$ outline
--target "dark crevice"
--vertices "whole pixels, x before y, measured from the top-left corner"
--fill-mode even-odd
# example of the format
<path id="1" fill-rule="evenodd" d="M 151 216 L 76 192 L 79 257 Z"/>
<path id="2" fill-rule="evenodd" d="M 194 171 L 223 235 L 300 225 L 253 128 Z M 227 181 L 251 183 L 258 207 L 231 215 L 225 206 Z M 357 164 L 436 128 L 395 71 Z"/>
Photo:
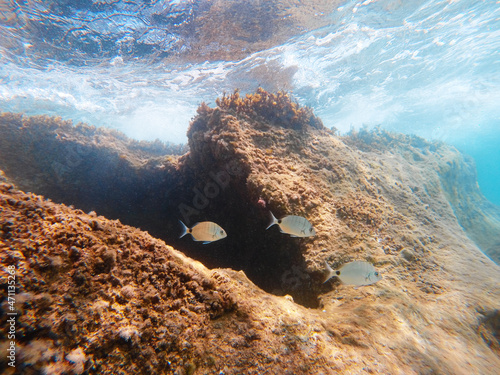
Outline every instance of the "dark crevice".
<path id="1" fill-rule="evenodd" d="M 70 140 L 62 142 L 43 126 L 23 132 L 19 119 L 14 119 L 18 121 L 4 122 L 2 135 L 6 146 L 0 150 L 0 168 L 20 189 L 42 195 L 56 202 L 71 205 L 88 213 L 92 211 L 109 219 L 119 219 L 122 223 L 142 229 L 211 268 L 231 268 L 235 270 L 243 270 L 250 280 L 267 292 L 279 295 L 291 295 L 296 302 L 308 307 L 318 307 L 317 297 L 321 276 L 308 273 L 301 251 L 309 239 L 293 238 L 280 232 L 277 226 L 265 230 L 270 221 L 269 209 L 258 203 L 258 198 L 248 192 L 246 181 L 247 171 L 232 170 L 230 165 L 205 164 L 205 169 L 190 166 L 194 161 L 187 155 L 181 157 L 165 156 L 155 156 L 144 165 L 135 163 L 111 147 L 96 147 L 88 140 L 89 134 L 77 142 Z M 180 219 L 190 226 L 199 221 L 214 221 L 223 227 L 228 234 L 227 238 L 206 245 L 193 241 L 190 235 L 180 238 L 181 231 Z M 287 212 L 272 212 L 279 217 Z M 46 119 L 50 127 L 55 127 Z"/>
<path id="2" fill-rule="evenodd" d="M 265 229 L 270 221 L 269 210 L 251 202 L 241 181 L 220 190 L 216 197 L 205 200 L 209 203 L 202 209 L 196 209 L 193 200 L 201 190 L 194 187 L 200 184 L 190 180 L 170 190 L 168 195 L 139 193 L 141 184 L 132 184 L 122 185 L 117 192 L 107 190 L 106 186 L 113 186 L 111 182 L 105 179 L 99 184 L 100 188 L 88 195 L 79 194 L 75 200 L 70 190 L 65 190 L 65 199 L 61 200 L 49 191 L 42 192 L 45 196 L 62 203 L 71 204 L 87 212 L 94 211 L 110 219 L 119 219 L 122 223 L 138 227 L 202 263 L 209 268 L 231 268 L 237 270 L 243 270 L 250 280 L 267 292 L 279 295 L 290 294 L 297 303 L 310 307 L 318 307 L 317 296 L 310 293 L 313 280 L 307 271 L 301 252 L 301 245 L 308 239 L 294 238 L 280 232 L 277 226 Z M 179 219 L 185 221 L 189 227 L 200 221 L 214 221 L 225 229 L 228 234 L 227 238 L 207 244 L 194 241 L 189 234 L 179 239 L 182 229 Z M 192 215 L 183 215 L 180 207 L 196 210 Z M 153 190 L 159 192 L 166 191 L 164 187 L 159 186 Z"/>
<path id="3" fill-rule="evenodd" d="M 279 232 L 277 226 L 265 229 L 270 221 L 269 210 L 251 201 L 246 190 L 244 180 L 235 180 L 223 189 L 219 186 L 219 192 L 213 189 L 211 198 L 207 198 L 204 193 L 206 185 L 215 186 L 212 179 L 207 175 L 207 180 L 192 177 L 182 182 L 171 180 L 169 194 L 143 194 L 138 196 L 135 183 L 127 187 L 122 186 L 119 200 L 108 200 L 105 205 L 95 206 L 94 201 L 101 201 L 102 197 L 81 196 L 78 203 L 68 197 L 64 203 L 71 203 L 85 211 L 95 210 L 99 214 L 141 228 L 210 268 L 231 268 L 237 270 L 243 270 L 250 280 L 267 292 L 280 295 L 290 294 L 296 302 L 309 307 L 318 307 L 317 296 L 311 293 L 312 277 L 308 274 L 301 252 L 301 247 L 308 239 L 294 238 Z M 191 226 L 200 221 L 214 221 L 225 229 L 228 234 L 227 238 L 207 244 L 194 241 L 189 234 L 179 239 L 182 230 L 180 220 Z M 159 183 L 152 191 L 162 192 L 166 190 L 163 184 Z M 101 194 L 107 195 L 103 188 L 109 183 L 103 180 Z M 206 202 L 206 208 L 201 204 Z"/>

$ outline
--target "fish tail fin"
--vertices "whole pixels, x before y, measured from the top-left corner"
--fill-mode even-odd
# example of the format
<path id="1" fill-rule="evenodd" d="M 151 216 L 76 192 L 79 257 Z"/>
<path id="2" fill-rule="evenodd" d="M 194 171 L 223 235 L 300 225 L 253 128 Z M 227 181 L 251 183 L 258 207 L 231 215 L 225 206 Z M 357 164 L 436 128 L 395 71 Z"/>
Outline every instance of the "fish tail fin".
<path id="1" fill-rule="evenodd" d="M 271 217 L 271 221 L 270 223 L 266 229 L 266 230 L 270 228 L 273 225 L 278 223 L 278 221 L 271 211 L 270 212 Z"/>
<path id="2" fill-rule="evenodd" d="M 179 238 L 181 238 L 186 235 L 189 231 L 189 229 L 180 219 L 179 221 L 182 226 L 182 229 L 183 231 Z"/>
<path id="3" fill-rule="evenodd" d="M 327 273 L 323 282 L 324 283 L 325 283 L 332 277 L 336 274 L 336 273 L 326 261 L 325 260 L 325 265 L 327 272 Z"/>

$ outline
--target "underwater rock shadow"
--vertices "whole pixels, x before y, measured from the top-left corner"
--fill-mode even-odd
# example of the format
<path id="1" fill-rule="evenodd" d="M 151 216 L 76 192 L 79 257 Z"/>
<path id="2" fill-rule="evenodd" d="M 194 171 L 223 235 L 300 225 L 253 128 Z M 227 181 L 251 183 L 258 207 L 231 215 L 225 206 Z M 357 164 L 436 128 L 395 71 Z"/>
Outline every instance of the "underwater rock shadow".
<path id="1" fill-rule="evenodd" d="M 43 295 L 23 306 L 29 310 L 23 327 L 35 327 L 46 335 L 47 348 L 52 349 L 54 339 L 63 359 L 79 345 L 94 373 L 137 366 L 131 372 L 185 372 L 220 373 L 227 366 L 239 373 L 302 373 L 314 371 L 345 373 L 377 372 L 386 374 L 409 373 L 493 373 L 498 363 L 498 268 L 471 242 L 454 214 L 442 177 L 449 163 L 461 163 L 460 154 L 452 148 L 401 135 L 379 132 L 367 134 L 372 142 L 354 137 L 340 138 L 320 126 L 321 122 L 292 102 L 286 95 L 260 92 L 243 97 L 236 93 L 219 99 L 217 109 L 201 105 L 189 131 L 190 152 L 174 155 L 134 146 L 131 140 L 108 130 L 68 124 L 49 117 L 24 118 L 7 114 L 0 116 L 0 166 L 17 186 L 79 207 L 75 210 L 14 189 L 2 183 L 0 230 L 7 251 L 0 251 L 6 264 L 17 263 L 24 277 L 19 280 L 23 290 Z M 325 260 L 335 268 L 352 260 L 367 260 L 383 273 L 383 280 L 374 285 L 361 288 L 320 282 Z M 276 226 L 266 230 L 270 210 L 278 218 L 291 214 L 307 217 L 316 230 L 315 238 L 293 238 L 279 232 Z M 196 221 L 210 220 L 222 225 L 229 237 L 206 245 L 181 235 L 180 219 L 192 226 Z M 247 273 L 225 269 L 211 270 L 155 238 L 161 238 L 211 267 L 227 266 Z M 103 214 L 149 231 L 155 237 L 97 214 Z M 277 297 L 256 288 L 249 278 L 266 291 L 294 297 Z M 69 157 L 60 150 L 74 150 L 78 157 Z"/>
<path id="2" fill-rule="evenodd" d="M 2 167 L 19 188 L 37 193 L 58 202 L 73 206 L 86 212 L 93 212 L 144 230 L 211 268 L 230 268 L 244 271 L 253 282 L 267 292 L 280 295 L 291 294 L 296 302 L 312 308 L 318 306 L 317 294 L 311 292 L 311 278 L 303 258 L 302 239 L 279 233 L 276 227 L 265 230 L 270 220 L 269 209 L 263 208 L 248 190 L 246 182 L 249 169 L 236 158 L 220 160 L 209 156 L 201 157 L 203 162 L 199 164 L 190 152 L 182 156 L 165 154 L 169 149 L 164 148 L 155 153 L 131 140 L 116 132 L 82 125 L 74 126 L 67 122 L 45 116 L 23 117 L 5 113 L 2 118 L 1 131 L 3 138 L 1 155 Z M 190 234 L 180 239 L 181 227 L 178 220 L 182 220 L 188 225 L 207 220 L 217 222 L 229 233 L 228 238 L 205 245 L 192 240 Z M 99 227 L 99 217 L 95 223 Z M 19 150 L 25 151 L 18 155 Z"/>
<path id="3" fill-rule="evenodd" d="M 382 131 L 354 134 L 342 141 L 333 137 L 309 108 L 302 108 L 285 93 L 272 94 L 260 89 L 256 93 L 243 96 L 236 91 L 217 100 L 217 108 L 210 108 L 202 102 L 188 130 L 189 152 L 152 143 L 134 141 L 115 131 L 66 122 L 45 116 L 26 117 L 4 113 L 0 118 L 0 166 L 18 187 L 76 207 L 87 212 L 91 211 L 145 230 L 212 268 L 227 267 L 243 271 L 259 286 L 268 292 L 281 295 L 289 294 L 299 303 L 309 307 L 319 307 L 318 296 L 330 290 L 321 283 L 324 259 L 349 260 L 353 251 L 365 250 L 364 257 L 372 256 L 367 250 L 365 241 L 385 230 L 387 220 L 402 221 L 390 212 L 380 193 L 398 204 L 406 202 L 413 192 L 405 192 L 401 184 L 386 183 L 380 176 L 367 177 L 359 169 L 354 149 L 377 153 L 390 148 L 401 149 L 401 156 L 411 150 L 411 162 L 417 163 L 440 148 L 418 138 L 393 135 Z M 312 239 L 291 238 L 272 228 L 265 230 L 269 222 L 269 210 L 279 217 L 289 214 L 297 214 L 313 220 L 313 225 L 322 227 L 321 234 Z M 179 240 L 181 230 L 179 219 L 190 226 L 200 221 L 214 221 L 227 230 L 228 238 L 206 245 L 192 241 L 189 235 Z M 386 246 L 384 253 L 389 255 L 406 245 L 392 242 L 393 251 Z M 323 226 L 323 215 L 330 218 L 327 225 L 336 225 L 337 234 L 331 235 L 332 228 Z M 420 190 L 418 194 L 423 202 L 431 199 Z M 328 143 L 324 146 L 317 140 L 318 136 Z M 452 160 L 457 156 L 444 149 Z M 364 193 L 352 192 L 359 187 Z M 376 255 L 378 250 L 374 247 L 371 253 Z M 455 188 L 444 185 L 447 190 Z"/>

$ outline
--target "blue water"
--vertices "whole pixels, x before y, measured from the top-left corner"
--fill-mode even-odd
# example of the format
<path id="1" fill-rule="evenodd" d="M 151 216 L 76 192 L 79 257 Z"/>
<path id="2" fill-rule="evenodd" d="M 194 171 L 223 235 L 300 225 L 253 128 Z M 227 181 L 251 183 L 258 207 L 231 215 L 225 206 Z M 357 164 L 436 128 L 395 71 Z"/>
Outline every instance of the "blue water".
<path id="1" fill-rule="evenodd" d="M 208 1 L 102 1 L 89 2 L 9 1 L 0 4 L 0 110 L 57 115 L 66 119 L 117 128 L 136 139 L 158 139 L 185 143 L 187 126 L 200 102 L 214 103 L 215 98 L 238 87 L 250 92 L 261 86 L 269 90 L 284 89 L 291 91 L 301 103 L 311 106 L 327 127 L 335 127 L 342 133 L 365 126 L 369 128 L 379 125 L 390 130 L 418 135 L 428 139 L 444 141 L 473 156 L 477 165 L 479 185 L 487 198 L 500 206 L 500 109 L 500 7 L 497 1 L 440 0 L 420 1 L 344 1 L 329 9 L 319 6 L 299 9 L 294 1 L 220 1 L 215 13 L 220 19 L 210 28 L 198 27 L 204 16 L 217 5 Z M 218 35 L 217 28 L 226 22 L 243 24 L 247 33 Z M 302 20 L 300 24 L 289 26 L 296 19 Z"/>

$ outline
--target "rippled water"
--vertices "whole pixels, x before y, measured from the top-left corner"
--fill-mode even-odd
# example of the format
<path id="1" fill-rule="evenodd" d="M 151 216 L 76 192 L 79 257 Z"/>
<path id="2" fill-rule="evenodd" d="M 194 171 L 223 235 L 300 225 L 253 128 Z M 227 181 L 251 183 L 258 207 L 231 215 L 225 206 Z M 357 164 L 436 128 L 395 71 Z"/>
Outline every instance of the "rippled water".
<path id="1" fill-rule="evenodd" d="M 492 201 L 500 205 L 500 110 L 500 2 L 486 1 L 369 1 L 324 2 L 312 1 L 96 1 L 8 1 L 0 4 L 0 109 L 31 114 L 47 113 L 78 121 L 117 128 L 136 138 L 184 142 L 187 126 L 201 100 L 211 103 L 225 91 L 241 88 L 243 92 L 255 90 L 259 85 L 270 90 L 285 89 L 291 91 L 300 102 L 311 106 L 327 126 L 346 132 L 353 128 L 380 126 L 388 129 L 446 141 L 474 156 L 477 163 L 481 188 Z"/>

